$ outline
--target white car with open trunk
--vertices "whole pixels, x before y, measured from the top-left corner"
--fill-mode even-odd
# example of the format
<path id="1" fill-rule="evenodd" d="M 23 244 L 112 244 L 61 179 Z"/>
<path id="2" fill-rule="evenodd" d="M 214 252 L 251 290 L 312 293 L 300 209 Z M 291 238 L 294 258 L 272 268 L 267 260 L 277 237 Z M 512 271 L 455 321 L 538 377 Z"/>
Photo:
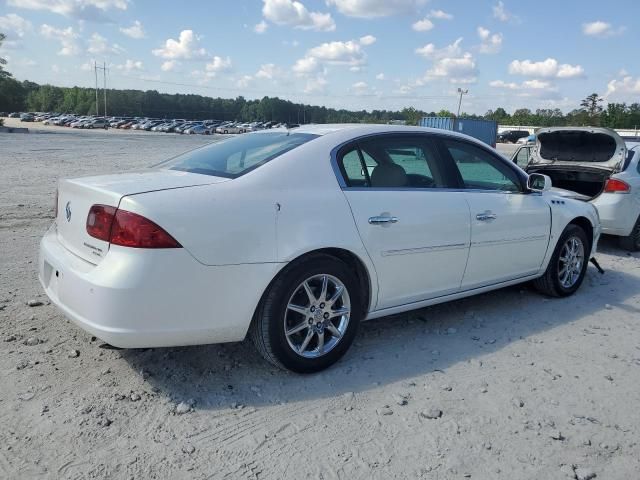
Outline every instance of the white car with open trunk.
<path id="1" fill-rule="evenodd" d="M 321 125 L 256 132 L 210 144 L 143 171 L 59 181 L 56 221 L 40 243 L 39 278 L 48 296 L 73 322 L 116 347 L 157 347 L 241 341 L 249 332 L 259 350 L 271 363 L 300 372 L 318 371 L 337 361 L 351 345 L 361 321 L 448 301 L 531 280 L 547 295 L 564 296 L 574 293 L 580 285 L 601 232 L 597 212 L 591 204 L 552 194 L 548 176 L 529 175 L 481 142 L 453 132 L 415 127 L 376 125 Z"/>
<path id="2" fill-rule="evenodd" d="M 620 237 L 620 246 L 633 251 L 640 250 L 640 142 L 627 142 L 611 129 L 591 127 L 552 127 L 538 130 L 535 144 L 521 147 L 513 154 L 513 160 L 528 172 L 544 174 L 552 179 L 553 186 L 563 190 L 555 192 L 565 196 L 589 202 L 597 208 L 601 221 L 603 233 Z"/>

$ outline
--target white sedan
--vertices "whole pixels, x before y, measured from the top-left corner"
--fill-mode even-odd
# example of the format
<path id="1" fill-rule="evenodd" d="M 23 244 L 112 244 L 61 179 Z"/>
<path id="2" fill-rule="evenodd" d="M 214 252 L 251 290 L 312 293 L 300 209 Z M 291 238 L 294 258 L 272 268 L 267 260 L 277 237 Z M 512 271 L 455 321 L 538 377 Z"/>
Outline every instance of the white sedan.
<path id="1" fill-rule="evenodd" d="M 595 250 L 600 233 L 598 214 L 592 205 L 552 194 L 548 176 L 529 175 L 482 143 L 464 135 L 433 129 L 379 125 L 317 125 L 288 130 L 267 130 L 212 143 L 144 171 L 59 181 L 56 221 L 40 243 L 39 278 L 48 296 L 67 316 L 84 329 L 117 347 L 159 347 L 241 341 L 249 333 L 262 355 L 275 365 L 299 372 L 319 371 L 337 361 L 349 348 L 362 321 L 452 300 L 531 280 L 545 294 L 562 297 L 576 292 L 583 280 L 591 252 Z"/>

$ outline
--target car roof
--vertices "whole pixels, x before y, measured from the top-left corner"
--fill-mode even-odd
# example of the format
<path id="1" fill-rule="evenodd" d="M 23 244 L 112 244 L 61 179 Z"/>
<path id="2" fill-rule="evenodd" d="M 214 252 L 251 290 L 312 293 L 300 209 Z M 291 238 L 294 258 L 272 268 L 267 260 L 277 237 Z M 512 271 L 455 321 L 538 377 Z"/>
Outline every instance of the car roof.
<path id="1" fill-rule="evenodd" d="M 288 130 L 294 133 L 302 133 L 323 136 L 341 132 L 350 134 L 356 136 L 379 133 L 405 133 L 409 132 L 422 133 L 443 133 L 468 138 L 468 136 L 461 135 L 451 131 L 440 129 L 425 127 L 379 124 L 307 124 Z M 269 129 L 261 132 L 266 133 L 281 130 L 286 131 L 286 128 Z"/>

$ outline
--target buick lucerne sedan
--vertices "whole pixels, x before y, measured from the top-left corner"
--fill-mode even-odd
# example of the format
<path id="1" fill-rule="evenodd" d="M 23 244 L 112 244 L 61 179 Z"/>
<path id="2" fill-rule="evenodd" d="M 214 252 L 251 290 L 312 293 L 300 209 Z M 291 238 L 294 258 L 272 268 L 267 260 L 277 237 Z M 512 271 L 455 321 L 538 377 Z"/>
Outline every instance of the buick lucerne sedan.
<path id="1" fill-rule="evenodd" d="M 56 220 L 41 242 L 38 276 L 49 298 L 76 324 L 112 345 L 127 348 L 175 346 L 240 341 L 249 335 L 262 355 L 273 364 L 298 372 L 316 372 L 336 362 L 348 350 L 362 321 L 452 300 L 531 280 L 542 293 L 560 297 L 573 294 L 583 282 L 591 252 L 595 250 L 601 229 L 596 209 L 591 204 L 553 194 L 548 176 L 526 173 L 491 148 L 467 136 L 441 130 L 385 125 L 320 125 L 252 133 L 220 141 L 186 153 L 144 171 L 59 181 Z"/>

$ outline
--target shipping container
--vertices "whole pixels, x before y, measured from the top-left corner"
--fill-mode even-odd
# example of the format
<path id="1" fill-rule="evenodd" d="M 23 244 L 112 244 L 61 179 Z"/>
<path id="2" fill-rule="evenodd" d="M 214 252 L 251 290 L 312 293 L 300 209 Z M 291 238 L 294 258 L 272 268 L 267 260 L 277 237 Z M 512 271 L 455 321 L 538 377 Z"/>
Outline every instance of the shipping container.
<path id="1" fill-rule="evenodd" d="M 419 126 L 453 131 L 471 136 L 495 148 L 497 135 L 498 125 L 496 121 L 461 118 L 445 117 L 424 117 L 419 121 Z"/>

